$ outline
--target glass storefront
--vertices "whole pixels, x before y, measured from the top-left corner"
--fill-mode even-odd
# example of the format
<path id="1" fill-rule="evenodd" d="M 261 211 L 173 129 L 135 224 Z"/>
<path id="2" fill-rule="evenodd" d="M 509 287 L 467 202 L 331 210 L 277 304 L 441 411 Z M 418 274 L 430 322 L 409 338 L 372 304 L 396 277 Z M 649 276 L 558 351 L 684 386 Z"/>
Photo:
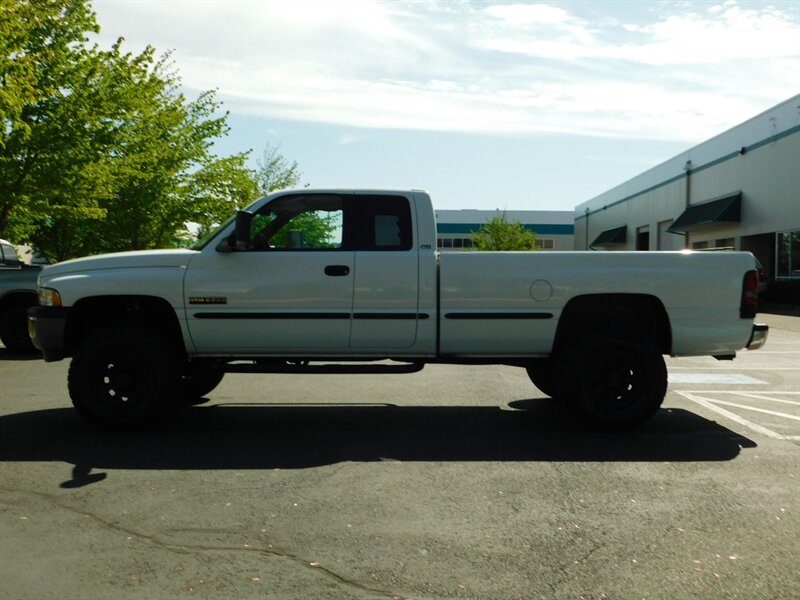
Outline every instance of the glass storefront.
<path id="1" fill-rule="evenodd" d="M 776 266 L 775 275 L 776 279 L 800 279 L 800 230 L 789 231 L 776 233 Z"/>

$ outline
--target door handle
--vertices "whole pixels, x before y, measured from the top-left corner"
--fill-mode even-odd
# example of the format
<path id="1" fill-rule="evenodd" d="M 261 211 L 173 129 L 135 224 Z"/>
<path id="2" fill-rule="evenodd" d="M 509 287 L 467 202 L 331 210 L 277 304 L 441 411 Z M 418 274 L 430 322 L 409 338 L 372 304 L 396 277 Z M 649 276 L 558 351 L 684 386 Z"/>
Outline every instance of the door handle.
<path id="1" fill-rule="evenodd" d="M 324 268 L 325 274 L 329 276 L 345 276 L 349 275 L 350 271 L 349 266 L 345 265 L 329 265 Z"/>

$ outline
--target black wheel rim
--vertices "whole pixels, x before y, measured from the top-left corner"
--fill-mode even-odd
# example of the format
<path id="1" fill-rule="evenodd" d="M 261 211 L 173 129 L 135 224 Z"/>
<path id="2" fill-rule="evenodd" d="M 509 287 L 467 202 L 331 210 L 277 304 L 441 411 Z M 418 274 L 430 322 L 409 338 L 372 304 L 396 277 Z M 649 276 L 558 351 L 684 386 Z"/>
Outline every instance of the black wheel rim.
<path id="1" fill-rule="evenodd" d="M 587 384 L 588 408 L 594 413 L 605 418 L 616 420 L 630 417 L 638 413 L 642 407 L 642 395 L 647 374 L 642 361 L 632 352 L 624 347 L 604 348 L 604 352 L 591 358 L 588 371 Z"/>
<path id="2" fill-rule="evenodd" d="M 152 396 L 148 384 L 147 368 L 143 361 L 132 353 L 118 351 L 96 361 L 90 385 L 90 395 L 93 410 L 107 419 L 114 421 L 127 420 L 145 412 L 152 402 Z"/>

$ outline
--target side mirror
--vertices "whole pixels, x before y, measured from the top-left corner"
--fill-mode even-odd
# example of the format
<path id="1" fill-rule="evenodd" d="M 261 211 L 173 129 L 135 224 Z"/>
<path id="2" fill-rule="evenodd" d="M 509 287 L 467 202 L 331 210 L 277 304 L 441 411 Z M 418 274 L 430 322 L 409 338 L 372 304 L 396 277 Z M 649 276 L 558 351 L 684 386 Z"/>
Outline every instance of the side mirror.
<path id="1" fill-rule="evenodd" d="M 222 238 L 215 248 L 217 252 L 228 253 L 240 250 L 247 250 L 250 245 L 250 236 L 253 213 L 246 211 L 238 211 L 236 214 L 234 233 L 226 237 Z"/>
<path id="2" fill-rule="evenodd" d="M 253 217 L 253 213 L 248 211 L 238 211 L 236 215 L 235 228 L 235 247 L 239 250 L 247 250 L 250 245 L 251 226 Z"/>

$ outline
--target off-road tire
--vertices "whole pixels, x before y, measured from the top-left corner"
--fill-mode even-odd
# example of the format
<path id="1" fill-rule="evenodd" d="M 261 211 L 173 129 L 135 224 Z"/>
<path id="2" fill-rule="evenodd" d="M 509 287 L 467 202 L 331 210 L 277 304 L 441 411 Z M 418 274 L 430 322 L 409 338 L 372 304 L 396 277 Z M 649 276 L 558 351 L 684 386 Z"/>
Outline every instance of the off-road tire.
<path id="1" fill-rule="evenodd" d="M 639 426 L 653 416 L 662 404 L 667 389 L 667 372 L 663 356 L 649 340 L 619 335 L 612 332 L 599 332 L 579 341 L 565 352 L 559 364 L 559 390 L 578 418 L 594 428 L 608 430 L 630 430 Z"/>
<path id="2" fill-rule="evenodd" d="M 68 388 L 73 404 L 81 416 L 91 423 L 102 428 L 115 429 L 134 429 L 146 427 L 158 421 L 174 404 L 178 374 L 175 357 L 172 352 L 164 349 L 170 346 L 161 342 L 156 334 L 142 330 L 117 328 L 94 332 L 76 350 L 70 365 L 68 377 Z"/>

